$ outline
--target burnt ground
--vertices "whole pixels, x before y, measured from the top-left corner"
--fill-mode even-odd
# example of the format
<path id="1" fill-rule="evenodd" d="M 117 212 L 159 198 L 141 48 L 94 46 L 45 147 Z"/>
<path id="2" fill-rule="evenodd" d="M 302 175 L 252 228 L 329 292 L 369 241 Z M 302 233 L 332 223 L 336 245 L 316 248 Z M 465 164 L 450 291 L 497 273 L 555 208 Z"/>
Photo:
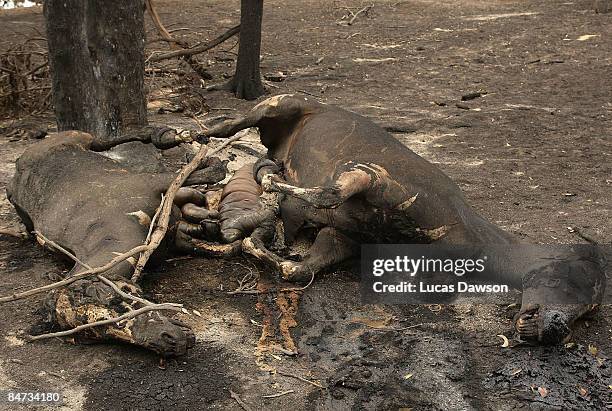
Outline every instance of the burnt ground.
<path id="1" fill-rule="evenodd" d="M 371 11 L 347 27 L 344 5 L 356 12 L 367 3 L 314 1 L 286 2 L 267 0 L 265 6 L 262 72 L 286 76 L 283 82 L 270 82 L 270 93 L 303 92 L 374 118 L 382 125 L 400 128 L 397 138 L 440 167 L 459 184 L 475 208 L 490 220 L 529 241 L 544 243 L 571 243 L 583 241 L 566 227 L 577 227 L 601 243 L 611 243 L 612 145 L 612 14 L 595 14 L 591 1 L 411 1 L 377 1 Z M 609 356 L 612 351 L 611 307 L 606 305 L 594 319 L 579 324 L 571 345 L 553 348 L 527 347 L 501 348 L 497 334 L 509 335 L 513 311 L 502 306 L 466 304 L 441 307 L 398 307 L 360 305 L 356 275 L 341 271 L 320 276 L 303 294 L 291 332 L 299 353 L 296 357 L 263 351 L 258 339 L 269 315 L 263 307 L 280 301 L 259 301 L 252 295 L 227 295 L 249 269 L 255 269 L 245 257 L 226 261 L 197 259 L 176 260 L 152 269 L 145 286 L 152 299 L 182 302 L 202 315 L 185 318 L 195 328 L 199 343 L 188 356 L 159 367 L 158 359 L 142 350 L 120 345 L 71 346 L 58 340 L 26 344 L 20 334 L 41 320 L 36 313 L 40 297 L 0 306 L 0 388 L 61 390 L 65 397 L 65 410 L 240 408 L 230 394 L 230 389 L 254 409 L 269 408 L 318 409 L 601 409 L 610 404 L 611 385 Z M 253 105 L 220 92 L 203 92 L 200 79 L 175 62 L 165 64 L 172 74 L 150 70 L 151 121 L 198 130 L 198 125 L 184 113 L 158 114 L 158 107 L 185 106 L 203 121 L 221 115 L 233 116 Z M 30 242 L 1 236 L 0 241 L 0 294 L 47 284 L 67 268 L 58 258 Z M 239 20 L 239 3 L 215 0 L 210 2 L 158 1 L 162 21 L 176 34 L 192 42 L 211 38 Z M 1 47 L 19 41 L 18 33 L 34 36 L 43 27 L 40 8 L 0 12 Z M 5 133 L 0 136 L 0 189 L 9 182 L 14 161 L 33 140 Z M 236 40 L 232 40 L 200 58 L 218 83 L 232 71 Z M 44 115 L 12 117 L 2 122 L 1 127 L 48 126 L 52 116 Z M 0 227 L 16 227 L 16 216 L 0 191 Z M 273 371 L 277 370 L 321 383 L 324 389 Z M 461 96 L 478 91 L 488 94 L 463 102 Z M 149 50 L 165 49 L 163 43 L 150 43 Z M 294 390 L 275 399 L 262 396 Z"/>

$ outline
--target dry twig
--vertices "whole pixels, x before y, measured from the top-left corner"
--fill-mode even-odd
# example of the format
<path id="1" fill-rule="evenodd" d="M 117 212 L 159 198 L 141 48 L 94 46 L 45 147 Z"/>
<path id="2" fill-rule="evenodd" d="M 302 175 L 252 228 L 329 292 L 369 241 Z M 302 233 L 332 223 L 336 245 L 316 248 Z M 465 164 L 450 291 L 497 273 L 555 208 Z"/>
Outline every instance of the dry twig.
<path id="1" fill-rule="evenodd" d="M 201 120 L 196 117 L 198 116 L 192 115 L 191 117 L 198 126 L 199 127 L 201 132 L 203 132 L 207 130 L 207 127 L 203 124 Z"/>
<path id="2" fill-rule="evenodd" d="M 230 391 L 230 395 L 245 411 L 249 411 L 253 410 L 239 397 L 239 395 L 231 390 Z"/>
<path id="3" fill-rule="evenodd" d="M 159 220 L 146 245 L 146 249 L 142 253 L 139 258 L 132 276 L 132 282 L 137 283 L 140 278 L 143 268 L 150 257 L 157 248 L 165 236 L 167 231 L 174 199 L 178 190 L 187 179 L 192 172 L 195 171 L 202 161 L 206 156 L 207 150 L 207 146 L 202 146 L 198 152 L 194 157 L 179 173 L 168 189 L 162 205 Z"/>
<path id="4" fill-rule="evenodd" d="M 164 26 L 153 4 L 153 0 L 146 0 L 146 5 L 153 21 L 164 41 L 168 42 L 174 46 L 171 48 L 180 49 L 189 49 L 188 43 L 174 39 L 168 30 Z M 195 58 L 193 54 L 181 56 L 181 57 L 192 69 L 196 73 L 203 79 L 212 79 L 212 77 L 200 63 Z M 147 61 L 157 61 L 148 59 Z M 155 56 L 151 56 L 152 59 Z"/>
<path id="5" fill-rule="evenodd" d="M 277 374 L 289 377 L 294 378 L 312 385 L 319 388 L 323 389 L 326 388 L 319 383 L 314 381 L 312 381 L 297 375 L 282 371 L 277 370 L 276 372 Z"/>
<path id="6" fill-rule="evenodd" d="M 361 9 L 355 13 L 348 23 L 348 25 L 352 25 L 359 15 L 364 13 L 366 14 L 368 13 L 370 9 L 374 7 L 374 3 L 370 5 L 366 6 Z"/>
<path id="7" fill-rule="evenodd" d="M 111 324 L 120 322 L 124 320 L 130 319 L 150 311 L 163 310 L 178 311 L 182 310 L 182 304 L 163 303 L 161 304 L 157 304 L 147 305 L 139 309 L 131 311 L 120 316 L 108 319 L 85 324 L 81 325 L 69 330 L 27 337 L 27 341 L 33 341 L 57 337 L 61 337 L 73 334 L 93 327 Z"/>
<path id="8" fill-rule="evenodd" d="M 119 295 L 125 299 L 135 301 L 147 306 L 155 305 L 155 304 L 145 299 L 123 291 L 112 281 L 101 275 L 98 275 L 97 278 L 104 283 L 109 286 Z"/>
<path id="9" fill-rule="evenodd" d="M 288 390 L 276 394 L 264 395 L 263 394 L 262 398 L 276 398 L 292 393 L 294 393 L 294 390 Z"/>
<path id="10" fill-rule="evenodd" d="M 309 282 L 303 287 L 296 287 L 284 288 L 279 291 L 283 292 L 300 291 L 302 291 L 306 289 L 313 283 L 315 277 L 315 273 L 313 271 Z"/>
<path id="11" fill-rule="evenodd" d="M 162 23 L 158 13 L 156 9 L 153 5 L 151 0 L 146 0 L 146 8 L 150 15 L 154 24 L 158 30 L 158 31 L 164 40 L 170 42 L 176 42 Z"/>
<path id="12" fill-rule="evenodd" d="M 230 294 L 265 294 L 277 292 L 287 292 L 302 291 L 310 287 L 314 280 L 315 276 L 314 272 L 313 272 L 310 280 L 305 286 L 301 287 L 292 287 L 282 288 L 278 290 L 272 289 L 262 291 L 255 289 L 247 288 L 249 289 L 240 287 L 241 284 L 239 282 L 239 287 L 235 290 L 227 293 Z"/>
<path id="13" fill-rule="evenodd" d="M 229 291 L 226 293 L 231 295 L 235 294 L 239 294 L 245 291 L 255 290 L 258 280 L 258 275 L 255 275 L 253 270 L 251 268 L 239 263 L 235 263 L 247 269 L 248 271 L 238 283 L 238 287 L 233 291 Z"/>
<path id="14" fill-rule="evenodd" d="M 392 331 L 402 331 L 420 327 L 425 325 L 425 323 L 414 324 L 414 325 L 403 327 L 376 327 L 365 323 L 361 323 L 357 323 L 360 324 L 372 329 L 375 331 L 385 332 Z"/>
<path id="15" fill-rule="evenodd" d="M 233 27 L 224 33 L 209 42 L 192 47 L 187 49 L 177 50 L 166 53 L 151 56 L 147 61 L 151 62 L 155 62 L 173 58 L 176 57 L 187 57 L 202 53 L 213 48 L 239 33 L 240 29 L 240 25 Z"/>
<path id="16" fill-rule="evenodd" d="M 164 195 L 162 192 L 161 196 L 161 200 L 160 204 L 156 210 L 156 211 L 152 219 L 150 224 L 145 242 L 145 244 L 149 242 L 156 222 L 161 212 L 164 201 Z"/>

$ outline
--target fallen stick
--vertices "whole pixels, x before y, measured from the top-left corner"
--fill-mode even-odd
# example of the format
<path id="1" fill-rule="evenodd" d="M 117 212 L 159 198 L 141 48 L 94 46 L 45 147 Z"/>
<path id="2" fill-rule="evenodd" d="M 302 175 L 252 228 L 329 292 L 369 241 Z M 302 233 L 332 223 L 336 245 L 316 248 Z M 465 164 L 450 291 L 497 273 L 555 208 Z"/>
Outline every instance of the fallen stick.
<path id="1" fill-rule="evenodd" d="M 157 248 L 165 236 L 167 230 L 173 203 L 177 192 L 192 172 L 196 170 L 201 163 L 207 156 L 207 147 L 202 145 L 194 157 L 179 173 L 166 192 L 157 225 L 138 260 L 131 281 L 137 283 L 141 277 L 143 268 L 152 254 Z M 208 153 L 208 156 L 212 156 L 233 142 L 243 137 L 246 133 L 240 133 L 226 140 L 220 145 Z"/>
<path id="2" fill-rule="evenodd" d="M 188 43 L 174 39 L 170 33 L 163 24 L 153 4 L 153 0 L 146 0 L 146 7 L 163 40 L 170 43 L 172 48 L 179 49 L 189 49 Z M 203 79 L 212 79 L 212 77 L 195 59 L 192 55 L 182 57 L 190 66 L 194 72 L 195 72 Z"/>
<path id="3" fill-rule="evenodd" d="M 284 288 L 279 291 L 283 292 L 302 291 L 306 289 L 311 286 L 313 282 L 315 277 L 315 273 L 313 271 L 311 277 L 310 281 L 304 286 L 302 287 L 294 287 Z"/>
<path id="4" fill-rule="evenodd" d="M 229 390 L 230 395 L 245 411 L 249 411 L 253 410 L 239 397 L 239 395 L 231 390 Z"/>
<path id="5" fill-rule="evenodd" d="M 241 289 L 239 288 L 233 291 L 226 292 L 228 294 L 232 295 L 237 294 L 267 294 L 277 292 L 287 292 L 302 291 L 306 289 L 313 283 L 314 279 L 314 274 L 313 274 L 309 283 L 302 287 L 294 287 L 282 288 L 278 290 L 272 289 L 262 291 L 254 289 Z"/>
<path id="6" fill-rule="evenodd" d="M 277 370 L 276 372 L 277 374 L 289 377 L 294 378 L 312 385 L 319 388 L 324 389 L 325 387 L 318 383 L 314 381 L 309 380 L 300 376 L 286 372 Z"/>
<path id="7" fill-rule="evenodd" d="M 162 23 L 158 13 L 156 9 L 153 5 L 151 0 L 146 0 L 146 8 L 150 15 L 154 24 L 158 30 L 163 39 L 170 42 L 177 42 L 172 37 Z"/>
<path id="8" fill-rule="evenodd" d="M 420 327 L 425 325 L 425 323 L 414 324 L 414 325 L 403 327 L 396 328 L 394 327 L 384 327 L 384 328 L 372 326 L 364 323 L 357 322 L 353 322 L 353 323 L 358 324 L 360 324 L 372 329 L 375 331 L 385 332 L 392 331 L 403 331 L 411 329 Z"/>
<path id="9" fill-rule="evenodd" d="M 0 66 L 0 72 L 3 72 L 9 74 L 14 74 L 12 75 L 18 74 L 13 70 L 11 70 L 2 66 Z"/>
<path id="10" fill-rule="evenodd" d="M 203 132 L 208 129 L 207 128 L 197 117 L 198 116 L 192 115 L 191 117 L 198 126 L 201 129 L 199 130 Z"/>
<path id="11" fill-rule="evenodd" d="M 238 26 L 233 27 L 221 35 L 207 43 L 198 45 L 188 49 L 178 50 L 162 54 L 150 56 L 148 60 L 150 62 L 155 62 L 173 58 L 176 57 L 182 57 L 191 56 L 202 53 L 213 48 L 239 33 L 240 31 L 240 25 L 236 25 Z"/>
<path id="12" fill-rule="evenodd" d="M 48 243 L 52 247 L 61 252 L 70 258 L 75 262 L 88 270 L 92 269 L 90 266 L 83 262 L 74 255 L 55 242 L 49 239 L 39 231 L 34 230 L 33 233 L 36 237 L 40 245 L 44 246 Z"/>
<path id="13" fill-rule="evenodd" d="M 139 309 L 131 311 L 120 316 L 108 319 L 85 324 L 81 325 L 69 330 L 33 336 L 27 336 L 26 338 L 29 342 L 33 341 L 57 337 L 61 337 L 73 334 L 93 327 L 117 323 L 124 320 L 130 319 L 150 311 L 166 310 L 177 311 L 182 311 L 182 305 L 169 303 L 164 303 L 162 304 L 158 304 L 148 305 Z"/>
<path id="14" fill-rule="evenodd" d="M 239 293 L 243 291 L 253 290 L 257 285 L 257 280 L 259 276 L 254 274 L 252 269 L 239 263 L 236 263 L 250 271 L 242 277 L 241 281 L 240 279 L 239 284 L 237 288 L 233 291 L 226 292 L 230 295 Z"/>
<path id="15" fill-rule="evenodd" d="M 305 286 L 301 287 L 290 287 L 278 289 L 274 289 L 274 288 L 266 290 L 261 291 L 256 289 L 246 289 L 242 287 L 242 284 L 234 291 L 227 292 L 227 294 L 265 294 L 277 292 L 286 292 L 303 291 L 312 285 L 315 277 L 315 273 L 311 271 L 311 278 L 309 282 Z"/>
<path id="16" fill-rule="evenodd" d="M 112 281 L 101 275 L 98 275 L 97 278 L 101 281 L 109 286 L 119 295 L 125 299 L 132 300 L 140 303 L 146 306 L 156 305 L 155 304 L 143 298 L 135 296 L 131 294 L 127 293 L 122 290 Z"/>
<path id="17" fill-rule="evenodd" d="M 370 4 L 372 5 L 366 6 L 364 7 L 355 13 L 348 23 L 348 25 L 352 25 L 354 21 L 358 18 L 359 15 L 363 13 L 367 13 L 370 9 L 374 7 L 374 4 Z"/>
<path id="18" fill-rule="evenodd" d="M 161 212 L 164 201 L 164 195 L 162 192 L 161 196 L 161 200 L 160 204 L 156 210 L 156 211 L 150 223 L 147 235 L 145 242 L 145 244 L 149 242 L 156 222 Z"/>
<path id="19" fill-rule="evenodd" d="M 263 394 L 262 398 L 276 398 L 292 393 L 294 393 L 294 390 L 288 390 L 276 394 L 264 395 Z"/>
<path id="20" fill-rule="evenodd" d="M 24 74 L 21 76 L 25 77 L 29 76 L 35 73 L 39 70 L 47 66 L 48 65 L 48 61 L 46 61 L 44 62 L 38 66 L 37 66 Z"/>

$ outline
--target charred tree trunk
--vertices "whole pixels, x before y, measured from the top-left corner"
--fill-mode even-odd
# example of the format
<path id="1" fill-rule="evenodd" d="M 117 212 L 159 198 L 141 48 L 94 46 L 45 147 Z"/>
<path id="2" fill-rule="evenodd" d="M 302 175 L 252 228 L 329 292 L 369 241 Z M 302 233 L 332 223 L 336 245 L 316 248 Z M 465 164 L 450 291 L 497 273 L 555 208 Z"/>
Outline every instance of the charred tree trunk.
<path id="1" fill-rule="evenodd" d="M 240 41 L 239 50 L 235 74 L 228 84 L 228 89 L 232 90 L 238 98 L 252 100 L 264 94 L 264 88 L 261 80 L 260 69 L 261 29 L 263 10 L 263 0 L 241 0 L 241 8 Z"/>
<path id="2" fill-rule="evenodd" d="M 59 131 L 74 129 L 89 132 L 103 140 L 110 140 L 127 129 L 147 125 L 144 86 L 144 45 L 145 41 L 144 22 L 144 0 L 46 0 L 44 4 L 53 92 L 53 100 Z"/>

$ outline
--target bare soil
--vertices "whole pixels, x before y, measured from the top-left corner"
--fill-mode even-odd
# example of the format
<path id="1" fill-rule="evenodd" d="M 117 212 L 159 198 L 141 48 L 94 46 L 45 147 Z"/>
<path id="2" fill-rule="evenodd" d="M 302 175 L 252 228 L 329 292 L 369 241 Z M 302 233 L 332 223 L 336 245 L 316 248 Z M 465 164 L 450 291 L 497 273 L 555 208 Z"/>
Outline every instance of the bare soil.
<path id="1" fill-rule="evenodd" d="M 611 243 L 612 153 L 612 13 L 596 14 L 591 1 L 378 1 L 348 27 L 346 21 L 367 3 L 312 0 L 296 2 L 265 1 L 262 72 L 285 81 L 268 83 L 270 94 L 302 92 L 369 116 L 382 125 L 399 131 L 396 137 L 442 169 L 458 183 L 476 209 L 497 224 L 527 240 L 540 243 L 573 243 L 583 241 L 567 228 L 575 226 L 601 243 Z M 188 356 L 159 365 L 158 359 L 145 351 L 117 344 L 74 346 L 58 340 L 27 344 L 21 334 L 42 321 L 36 311 L 43 297 L 0 305 L 0 389 L 61 391 L 66 399 L 63 409 L 86 410 L 119 409 L 240 409 L 230 390 L 253 409 L 602 409 L 610 406 L 612 334 L 611 307 L 606 304 L 593 319 L 579 324 L 570 346 L 501 348 L 499 334 L 510 335 L 513 310 L 502 306 L 469 304 L 439 307 L 361 306 L 356 273 L 338 271 L 320 276 L 302 295 L 294 327 L 289 327 L 299 354 L 294 356 L 265 352 L 257 345 L 267 318 L 265 304 L 279 304 L 273 296 L 227 295 L 250 268 L 265 273 L 266 269 L 241 256 L 232 260 L 180 259 L 150 269 L 144 285 L 152 300 L 182 302 L 202 315 L 185 318 L 197 332 L 198 344 Z M 197 114 L 201 122 L 221 115 L 235 116 L 254 104 L 237 100 L 224 92 L 204 92 L 201 80 L 185 66 L 170 62 L 153 67 L 187 73 L 149 71 L 151 122 L 198 130 L 198 123 L 187 115 Z M 0 294 L 42 285 L 56 279 L 67 267 L 59 258 L 30 242 L 0 235 Z M 176 36 L 194 43 L 212 38 L 239 21 L 239 2 L 214 0 L 206 2 L 159 0 L 159 13 L 167 26 Z M 13 116 L 0 124 L 0 227 L 18 227 L 18 221 L 2 189 L 11 180 L 15 159 L 34 141 L 18 130 L 54 126 L 50 112 L 32 116 Z M 0 11 L 0 44 L 2 48 L 45 30 L 39 6 L 25 10 Z M 235 38 L 199 58 L 215 79 L 204 84 L 219 83 L 234 72 Z M 182 104 L 187 112 L 159 114 L 159 107 L 171 108 Z M 168 49 L 164 43 L 149 43 L 150 52 Z M 274 370 L 318 382 L 324 389 Z M 480 91 L 484 95 L 462 102 L 462 96 Z M 277 398 L 262 397 L 293 390 Z M 149 23 L 150 39 L 158 36 Z"/>

